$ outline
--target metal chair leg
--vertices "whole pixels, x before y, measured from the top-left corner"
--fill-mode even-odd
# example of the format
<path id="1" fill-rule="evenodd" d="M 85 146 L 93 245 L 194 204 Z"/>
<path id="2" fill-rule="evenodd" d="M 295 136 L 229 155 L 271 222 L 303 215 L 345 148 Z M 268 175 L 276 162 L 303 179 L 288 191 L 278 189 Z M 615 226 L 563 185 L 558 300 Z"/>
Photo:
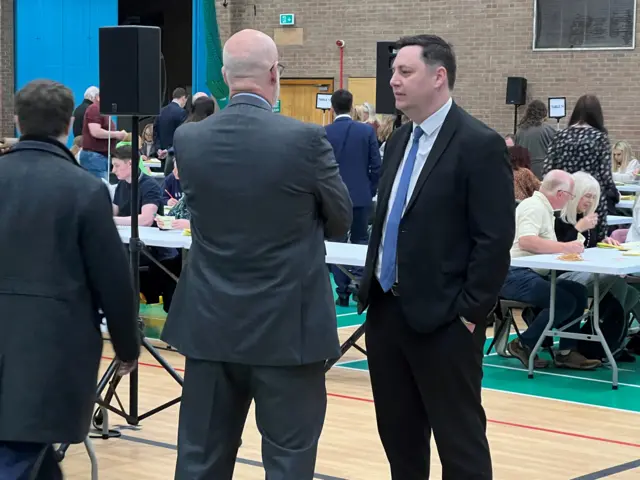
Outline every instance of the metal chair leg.
<path id="1" fill-rule="evenodd" d="M 98 462 L 93 445 L 89 437 L 85 437 L 84 444 L 90 459 L 91 465 L 91 480 L 98 480 Z"/>

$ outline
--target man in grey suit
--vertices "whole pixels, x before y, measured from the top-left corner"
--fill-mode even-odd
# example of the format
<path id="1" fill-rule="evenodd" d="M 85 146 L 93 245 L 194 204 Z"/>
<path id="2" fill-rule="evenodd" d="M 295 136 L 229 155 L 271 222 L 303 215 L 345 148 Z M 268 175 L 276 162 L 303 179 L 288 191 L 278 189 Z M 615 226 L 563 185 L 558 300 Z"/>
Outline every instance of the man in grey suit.
<path id="1" fill-rule="evenodd" d="M 192 249 L 175 294 L 162 338 L 187 357 L 179 426 L 176 480 L 232 479 L 240 437 L 252 399 L 256 404 L 256 422 L 262 435 L 262 455 L 267 478 L 281 480 L 309 480 L 313 478 L 318 441 L 326 412 L 325 361 L 339 355 L 336 316 L 325 257 L 324 239 L 343 238 L 352 222 L 352 204 L 323 128 L 272 113 L 272 106 L 278 98 L 281 68 L 275 43 L 266 34 L 247 29 L 232 36 L 224 46 L 224 76 L 233 97 L 226 109 L 202 121 L 181 126 L 175 133 L 174 146 L 180 169 L 181 183 L 191 215 Z"/>

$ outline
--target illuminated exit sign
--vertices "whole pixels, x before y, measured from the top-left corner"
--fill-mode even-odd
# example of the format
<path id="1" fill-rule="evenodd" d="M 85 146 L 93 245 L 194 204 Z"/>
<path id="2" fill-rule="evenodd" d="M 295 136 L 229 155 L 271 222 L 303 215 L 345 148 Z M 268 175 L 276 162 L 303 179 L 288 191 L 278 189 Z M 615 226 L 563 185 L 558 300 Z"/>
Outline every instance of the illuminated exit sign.
<path id="1" fill-rule="evenodd" d="M 293 14 L 280 14 L 280 25 L 283 26 L 291 26 L 295 25 L 295 15 Z"/>

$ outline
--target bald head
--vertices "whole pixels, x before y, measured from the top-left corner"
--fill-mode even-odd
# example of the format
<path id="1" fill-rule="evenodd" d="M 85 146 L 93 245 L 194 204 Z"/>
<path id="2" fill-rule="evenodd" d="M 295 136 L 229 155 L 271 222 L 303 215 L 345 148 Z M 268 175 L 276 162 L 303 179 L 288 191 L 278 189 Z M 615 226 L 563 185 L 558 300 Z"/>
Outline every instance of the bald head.
<path id="1" fill-rule="evenodd" d="M 552 170 L 546 174 L 539 189 L 548 193 L 554 195 L 561 190 L 566 190 L 572 193 L 574 186 L 574 181 L 572 175 L 562 170 Z"/>
<path id="2" fill-rule="evenodd" d="M 192 97 L 192 102 L 195 102 L 197 99 L 205 97 L 209 97 L 208 96 L 206 93 L 202 92 L 196 92 Z"/>
<path id="3" fill-rule="evenodd" d="M 568 202 L 572 198 L 575 186 L 575 182 L 571 174 L 561 170 L 552 170 L 546 174 L 540 187 L 540 192 L 546 196 L 551 205 L 554 210 L 562 209 Z"/>
<path id="4" fill-rule="evenodd" d="M 270 37 L 263 33 L 255 30 L 243 30 L 231 36 L 225 44 L 223 51 L 223 59 L 224 69 L 227 78 L 231 83 L 235 80 L 244 78 L 257 79 L 265 74 L 278 61 L 278 55 L 277 48 L 274 42 Z"/>
<path id="5" fill-rule="evenodd" d="M 279 78 L 277 66 L 278 52 L 275 43 L 268 35 L 256 30 L 246 29 L 235 34 L 225 43 L 223 51 L 223 75 L 232 93 L 245 92 L 252 92 L 264 96 L 267 100 L 275 102 L 274 93 L 278 92 Z"/>

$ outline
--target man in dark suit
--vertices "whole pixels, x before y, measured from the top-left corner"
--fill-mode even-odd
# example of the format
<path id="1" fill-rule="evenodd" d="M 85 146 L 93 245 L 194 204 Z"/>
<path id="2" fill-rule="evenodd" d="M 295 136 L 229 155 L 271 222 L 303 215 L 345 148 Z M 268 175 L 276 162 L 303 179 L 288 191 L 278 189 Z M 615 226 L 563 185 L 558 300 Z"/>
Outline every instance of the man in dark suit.
<path id="1" fill-rule="evenodd" d="M 375 130 L 368 124 L 353 121 L 350 116 L 353 105 L 353 96 L 349 91 L 341 89 L 333 93 L 331 100 L 332 108 L 336 116 L 333 123 L 326 127 L 327 137 L 333 148 L 336 159 L 339 166 L 340 174 L 348 189 L 353 206 L 353 219 L 349 235 L 352 244 L 368 244 L 368 227 L 372 204 L 372 199 L 375 195 L 377 190 L 381 160 Z M 349 293 L 350 279 L 344 272 L 334 266 L 332 270 L 337 287 L 338 298 L 336 302 L 339 306 L 349 306 Z M 353 269 L 352 273 L 359 277 L 362 269 Z"/>
<path id="2" fill-rule="evenodd" d="M 187 94 L 184 88 L 179 87 L 174 90 L 172 96 L 172 100 L 169 104 L 162 108 L 159 114 L 155 119 L 153 128 L 154 146 L 157 152 L 158 158 L 162 159 L 166 158 L 167 150 L 173 146 L 174 133 L 179 126 L 184 122 L 187 117 L 187 110 L 184 108 L 187 102 Z"/>
<path id="3" fill-rule="evenodd" d="M 444 480 L 492 479 L 492 467 L 486 433 L 486 418 L 481 402 L 482 359 L 487 317 L 495 304 L 510 263 L 509 251 L 514 237 L 513 179 L 504 139 L 456 105 L 449 94 L 455 83 L 456 61 L 451 46 L 438 36 L 422 35 L 400 39 L 391 82 L 397 107 L 412 120 L 394 132 L 387 144 L 379 189 L 377 210 L 360 291 L 360 312 L 369 307 L 366 324 L 366 343 L 378 428 L 390 465 L 393 480 L 428 479 L 430 435 L 433 431 L 443 468 Z"/>
<path id="4" fill-rule="evenodd" d="M 174 146 L 180 166 L 180 180 L 191 214 L 192 245 L 188 262 L 181 275 L 162 337 L 187 357 L 180 417 L 176 480 L 231 480 L 241 434 L 250 405 L 255 400 L 257 425 L 263 437 L 262 452 L 267 478 L 309 480 L 313 478 L 318 440 L 322 430 L 326 407 L 324 362 L 339 355 L 336 315 L 325 257 L 325 238 L 343 238 L 352 222 L 352 206 L 323 128 L 273 113 L 272 106 L 278 98 L 280 70 L 276 45 L 270 37 L 253 30 L 244 30 L 229 38 L 224 48 L 224 77 L 230 89 L 231 102 L 224 110 L 199 122 L 185 124 L 176 131 Z"/>
<path id="5" fill-rule="evenodd" d="M 127 363 L 121 373 L 127 373 L 133 368 L 139 353 L 139 334 L 137 330 L 132 283 L 126 253 L 113 221 L 109 193 L 103 182 L 78 166 L 71 152 L 65 146 L 72 124 L 73 96 L 69 89 L 56 82 L 43 80 L 30 82 L 16 95 L 15 104 L 20 141 L 0 162 L 0 185 L 4 200 L 0 205 L 1 250 L 5 253 L 0 272 L 0 438 L 0 478 L 34 478 L 50 480 L 62 477 L 53 455 L 52 443 L 81 443 L 88 434 L 102 349 L 100 309 L 106 318 L 113 347 L 120 360 Z M 38 475 L 33 470 L 39 458 L 43 459 Z"/>

